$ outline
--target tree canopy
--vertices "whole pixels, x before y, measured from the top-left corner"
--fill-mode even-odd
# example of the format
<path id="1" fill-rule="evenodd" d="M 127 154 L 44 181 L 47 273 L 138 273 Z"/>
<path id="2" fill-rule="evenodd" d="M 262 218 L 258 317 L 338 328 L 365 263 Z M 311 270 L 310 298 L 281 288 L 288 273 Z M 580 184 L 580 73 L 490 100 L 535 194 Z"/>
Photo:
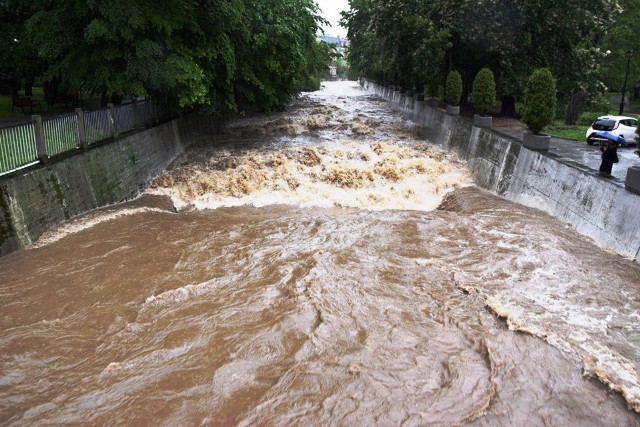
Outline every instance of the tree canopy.
<path id="1" fill-rule="evenodd" d="M 0 13 L 8 18 L 29 48 L 14 56 L 30 53 L 37 58 L 40 65 L 38 75 L 43 81 L 55 80 L 68 89 L 75 88 L 113 100 L 132 95 L 150 95 L 163 97 L 181 107 L 206 106 L 215 111 L 233 111 L 250 103 L 267 110 L 282 106 L 311 79 L 318 76 L 327 63 L 328 47 L 316 41 L 315 34 L 323 20 L 313 0 L 129 0 L 125 2 L 114 0 L 0 0 Z"/>
<path id="2" fill-rule="evenodd" d="M 348 29 L 348 36 L 351 43 L 348 57 L 352 67 L 371 77 L 388 80 L 407 89 L 421 88 L 424 83 L 440 73 L 440 65 L 444 58 L 447 36 L 445 31 L 438 28 L 431 18 L 431 4 L 422 0 L 349 0 L 351 10 L 344 13 L 342 22 Z"/>
<path id="3" fill-rule="evenodd" d="M 560 97 L 566 99 L 574 92 L 584 90 L 592 94 L 603 90 L 601 69 L 604 61 L 604 44 L 618 44 L 616 52 L 626 50 L 627 45 L 639 43 L 640 0 L 588 0 L 577 2 L 561 2 L 545 0 L 349 0 L 350 10 L 344 13 L 342 23 L 349 28 L 350 49 L 349 56 L 353 70 L 364 76 L 400 85 L 431 85 L 434 79 L 441 85 L 450 70 L 459 70 L 462 75 L 466 95 L 470 92 L 472 81 L 480 69 L 488 67 L 495 73 L 498 95 L 511 95 L 521 99 L 528 76 L 537 68 L 548 67 L 557 79 L 557 89 Z M 611 77 L 612 84 L 618 85 L 620 65 L 616 64 L 616 76 Z M 628 22 L 619 27 L 615 22 Z"/>

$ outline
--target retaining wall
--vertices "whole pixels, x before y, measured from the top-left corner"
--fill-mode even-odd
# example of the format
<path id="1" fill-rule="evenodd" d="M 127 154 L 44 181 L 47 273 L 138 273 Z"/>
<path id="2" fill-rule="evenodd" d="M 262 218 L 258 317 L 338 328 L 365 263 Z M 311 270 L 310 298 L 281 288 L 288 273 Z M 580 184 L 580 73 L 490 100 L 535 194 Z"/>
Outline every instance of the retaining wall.
<path id="1" fill-rule="evenodd" d="M 484 128 L 478 128 L 462 117 L 448 115 L 443 111 L 374 83 L 364 81 L 365 88 L 395 104 L 409 115 L 413 121 L 425 125 L 429 130 L 429 139 L 451 150 L 456 150 L 461 158 L 466 160 L 477 185 L 514 202 L 544 210 L 558 218 L 571 224 L 578 232 L 595 240 L 597 244 L 640 262 L 640 228 L 637 223 L 640 216 L 640 197 L 613 183 L 561 161 L 550 153 L 533 151 L 523 147 L 521 142 Z"/>
<path id="2" fill-rule="evenodd" d="M 214 132 L 218 124 L 209 116 L 191 114 L 86 150 L 80 150 L 47 165 L 0 178 L 0 256 L 31 245 L 47 230 L 74 216 L 92 209 L 135 198 L 144 190 L 152 178 L 163 171 L 188 145 L 202 136 Z"/>

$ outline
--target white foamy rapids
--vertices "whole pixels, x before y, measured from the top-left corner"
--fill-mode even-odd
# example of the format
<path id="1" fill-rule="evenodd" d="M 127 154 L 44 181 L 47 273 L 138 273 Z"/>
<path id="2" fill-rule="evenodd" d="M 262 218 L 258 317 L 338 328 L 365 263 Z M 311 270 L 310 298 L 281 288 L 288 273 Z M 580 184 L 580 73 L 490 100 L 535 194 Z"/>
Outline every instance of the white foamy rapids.
<path id="1" fill-rule="evenodd" d="M 503 300 L 503 296 L 499 294 L 486 297 L 487 306 L 499 316 L 505 319 L 510 329 L 527 333 L 543 338 L 550 344 L 566 352 L 574 355 L 581 360 L 585 375 L 594 376 L 612 389 L 623 395 L 630 407 L 640 413 L 640 376 L 633 361 L 628 359 L 615 350 L 599 342 L 598 332 L 606 336 L 610 316 L 603 320 L 588 314 L 578 305 L 574 306 L 565 300 L 554 302 L 544 296 L 538 295 L 534 296 L 532 291 L 528 298 L 545 307 L 546 312 L 537 314 L 523 310 L 518 304 L 512 301 Z M 571 333 L 559 334 L 554 330 L 553 324 L 560 317 L 569 327 Z M 603 307 L 600 312 L 608 310 Z"/>
<path id="2" fill-rule="evenodd" d="M 221 158 L 214 152 L 208 160 L 191 163 L 168 172 L 155 179 L 149 193 L 170 196 L 178 210 L 190 206 L 199 209 L 211 209 L 223 206 L 288 204 L 306 207 L 328 207 L 335 206 L 376 210 L 397 209 L 430 211 L 437 207 L 446 193 L 454 188 L 471 185 L 472 180 L 465 163 L 458 160 L 456 156 L 423 144 L 418 147 L 399 146 L 390 141 L 382 142 L 369 142 L 327 143 L 320 146 L 263 151 L 251 150 L 236 154 L 231 165 L 220 171 Z"/>

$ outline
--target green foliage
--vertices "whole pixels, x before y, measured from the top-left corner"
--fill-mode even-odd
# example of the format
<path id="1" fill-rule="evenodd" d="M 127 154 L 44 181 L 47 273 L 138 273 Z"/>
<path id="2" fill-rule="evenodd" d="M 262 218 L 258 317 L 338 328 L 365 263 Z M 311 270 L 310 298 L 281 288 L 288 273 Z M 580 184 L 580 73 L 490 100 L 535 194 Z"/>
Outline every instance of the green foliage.
<path id="1" fill-rule="evenodd" d="M 544 132 L 553 137 L 582 142 L 584 139 L 585 135 L 588 125 L 567 125 L 564 123 L 564 119 L 553 120 L 553 123 L 545 127 Z"/>
<path id="2" fill-rule="evenodd" d="M 493 72 L 488 68 L 484 68 L 479 71 L 474 80 L 472 90 L 470 96 L 470 100 L 473 104 L 477 112 L 482 115 L 487 115 L 489 111 L 494 105 L 496 101 L 496 87 Z"/>
<path id="3" fill-rule="evenodd" d="M 583 2 L 541 2 L 533 0 L 484 0 L 478 1 L 444 0 L 421 1 L 417 0 L 349 0 L 350 10 L 344 14 L 343 24 L 349 27 L 351 62 L 364 76 L 392 84 L 427 83 L 433 79 L 440 80 L 452 69 L 460 71 L 465 83 L 464 88 L 469 87 L 472 79 L 481 68 L 488 67 L 494 72 L 498 95 L 511 95 L 521 101 L 526 80 L 534 68 L 548 67 L 557 78 L 559 97 L 565 102 L 572 93 L 583 89 L 592 96 L 604 88 L 598 79 L 602 74 L 603 52 L 607 50 L 600 45 L 607 30 L 614 28 L 614 21 L 626 13 L 626 7 L 634 7 L 633 17 L 639 13 L 638 0 L 619 0 L 625 7 L 625 13 L 619 14 L 618 0 L 587 0 Z M 626 31 L 627 37 L 635 45 L 639 44 L 638 32 L 615 27 L 617 31 Z M 429 57 L 421 57 L 420 46 L 428 46 Z M 639 18 L 627 26 L 636 29 L 640 22 Z M 633 60 L 640 60 L 639 54 Z"/>
<path id="4" fill-rule="evenodd" d="M 576 123 L 577 125 L 588 126 L 594 121 L 596 120 L 596 118 L 602 115 L 598 112 L 590 111 L 586 111 L 582 113 L 581 113 Z"/>
<path id="5" fill-rule="evenodd" d="M 447 42 L 447 35 L 432 19 L 429 12 L 430 6 L 428 2 L 416 0 L 401 1 L 373 0 L 350 0 L 351 10 L 343 13 L 342 24 L 348 28 L 348 36 L 351 42 L 348 57 L 352 68 L 364 76 L 388 82 L 406 89 L 418 89 L 431 79 L 439 76 Z"/>
<path id="6" fill-rule="evenodd" d="M 177 107 L 203 107 L 219 112 L 234 111 L 248 104 L 255 104 L 266 110 L 280 108 L 299 90 L 318 77 L 325 64 L 325 47 L 319 46 L 314 35 L 323 21 L 313 0 L 198 0 L 177 2 L 169 0 L 90 1 L 76 0 L 53 1 L 7 0 L 0 2 L 0 16 L 16 30 L 7 31 L 6 40 L 20 31 L 22 41 L 36 47 L 32 50 L 44 66 L 40 77 L 45 81 L 56 80 L 64 91 L 77 88 L 85 95 L 98 95 L 115 101 L 133 95 L 152 95 L 169 100 Z M 0 38 L 4 33 L 10 27 L 2 27 Z M 25 73 L 14 66 L 15 73 Z"/>
<path id="7" fill-rule="evenodd" d="M 552 122 L 555 110 L 556 100 L 556 82 L 548 67 L 534 70 L 527 82 L 524 95 L 525 100 L 522 120 L 534 134 L 539 134 L 545 126 Z"/>
<path id="8" fill-rule="evenodd" d="M 609 89 L 621 90 L 623 83 L 628 59 L 625 52 L 629 49 L 634 49 L 635 53 L 630 59 L 630 74 L 627 89 L 629 89 L 629 84 L 640 83 L 638 80 L 634 81 L 633 76 L 639 76 L 632 70 L 640 70 L 640 3 L 636 0 L 618 0 L 621 12 L 614 13 L 615 24 L 609 27 L 600 44 L 602 53 L 600 60 L 601 66 L 598 70 L 598 75 Z M 609 50 L 609 54 L 603 53 Z"/>
<path id="9" fill-rule="evenodd" d="M 609 96 L 605 94 L 599 94 L 593 98 L 589 105 L 589 110 L 596 113 L 595 117 L 609 114 L 614 109 L 611 103 Z"/>
<path id="10" fill-rule="evenodd" d="M 41 71 L 43 64 L 39 59 L 35 48 L 29 39 L 25 25 L 26 13 L 13 1 L 0 1 L 0 43 L 1 47 L 0 52 L 0 93 L 7 93 L 11 90 L 19 90 L 23 82 L 33 83 Z"/>
<path id="11" fill-rule="evenodd" d="M 449 105 L 458 106 L 462 95 L 462 90 L 463 90 L 461 74 L 456 70 L 452 70 L 447 76 L 445 87 L 445 100 Z"/>
<path id="12" fill-rule="evenodd" d="M 589 104 L 589 110 L 581 113 L 576 122 L 576 124 L 585 126 L 589 126 L 597 117 L 609 114 L 613 111 L 612 104 L 611 105 L 608 95 L 600 94 L 593 98 Z"/>

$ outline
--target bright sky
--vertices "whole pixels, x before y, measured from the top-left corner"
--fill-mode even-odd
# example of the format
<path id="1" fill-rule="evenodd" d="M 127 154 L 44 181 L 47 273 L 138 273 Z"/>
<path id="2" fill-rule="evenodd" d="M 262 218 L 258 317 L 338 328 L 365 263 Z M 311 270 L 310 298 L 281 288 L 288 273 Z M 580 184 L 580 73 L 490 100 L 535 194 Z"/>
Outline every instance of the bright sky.
<path id="1" fill-rule="evenodd" d="M 323 17 L 330 22 L 331 26 L 323 26 L 326 35 L 331 36 L 337 36 L 346 37 L 347 33 L 347 30 L 337 24 L 341 18 L 340 13 L 341 11 L 350 9 L 349 8 L 348 0 L 315 0 L 322 12 Z"/>

